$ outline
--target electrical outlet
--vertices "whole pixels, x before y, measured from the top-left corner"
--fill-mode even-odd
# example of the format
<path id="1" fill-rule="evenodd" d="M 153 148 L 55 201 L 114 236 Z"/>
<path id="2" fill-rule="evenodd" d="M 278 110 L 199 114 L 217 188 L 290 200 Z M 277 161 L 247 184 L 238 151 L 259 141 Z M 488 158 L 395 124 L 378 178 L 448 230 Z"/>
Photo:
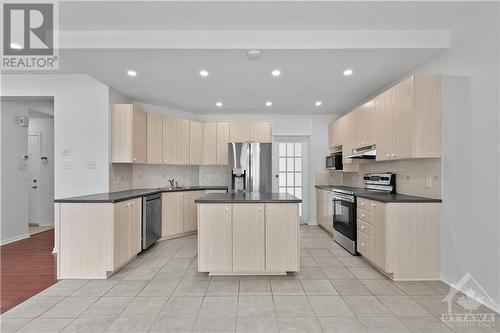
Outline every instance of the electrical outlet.
<path id="1" fill-rule="evenodd" d="M 65 147 L 64 149 L 63 147 L 62 155 L 65 156 L 70 156 L 71 154 L 71 147 Z"/>
<path id="2" fill-rule="evenodd" d="M 87 169 L 96 169 L 96 161 L 88 161 L 87 164 Z"/>
<path id="3" fill-rule="evenodd" d="M 432 182 L 433 178 L 430 176 L 426 176 L 426 188 L 431 188 L 432 186 Z"/>
<path id="4" fill-rule="evenodd" d="M 70 169 L 70 161 L 66 159 L 64 159 L 62 165 L 62 169 Z"/>

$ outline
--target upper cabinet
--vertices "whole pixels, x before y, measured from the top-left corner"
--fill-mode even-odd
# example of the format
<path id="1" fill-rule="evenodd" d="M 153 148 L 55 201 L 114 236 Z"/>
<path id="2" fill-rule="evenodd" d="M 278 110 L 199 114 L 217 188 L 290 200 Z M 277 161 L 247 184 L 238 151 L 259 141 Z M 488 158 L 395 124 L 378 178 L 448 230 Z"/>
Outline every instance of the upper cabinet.
<path id="1" fill-rule="evenodd" d="M 146 113 L 131 104 L 114 104 L 112 108 L 112 163 L 136 163 L 180 165 L 228 165 L 228 142 L 272 142 L 271 123 L 261 122 L 217 122 L 205 123 L 168 117 L 153 113 Z"/>
<path id="2" fill-rule="evenodd" d="M 272 128 L 271 123 L 267 122 L 251 122 L 250 125 L 250 141 L 254 142 L 267 143 L 271 143 L 272 141 Z"/>
<path id="3" fill-rule="evenodd" d="M 217 134 L 216 143 L 217 147 L 216 152 L 216 160 L 218 165 L 228 165 L 228 144 L 230 141 L 230 131 L 228 122 L 219 122 L 216 126 L 216 136 Z"/>
<path id="4" fill-rule="evenodd" d="M 147 133 L 147 118 L 145 113 L 137 107 L 130 104 L 114 104 L 112 108 L 112 162 L 117 163 L 147 163 Z"/>
<path id="5" fill-rule="evenodd" d="M 441 158 L 441 132 L 442 84 L 440 76 L 432 75 L 413 75 L 382 93 L 371 101 L 356 109 L 329 125 L 329 147 L 342 146 L 345 165 L 354 162 L 344 157 L 351 154 L 352 149 L 375 144 L 377 152 L 376 161 L 418 158 Z"/>

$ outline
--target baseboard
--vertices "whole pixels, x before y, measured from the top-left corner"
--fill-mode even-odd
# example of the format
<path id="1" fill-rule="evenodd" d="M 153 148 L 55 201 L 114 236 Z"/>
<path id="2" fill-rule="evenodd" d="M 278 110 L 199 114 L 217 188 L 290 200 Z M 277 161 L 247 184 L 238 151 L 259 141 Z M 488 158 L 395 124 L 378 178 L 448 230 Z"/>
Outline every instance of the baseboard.
<path id="1" fill-rule="evenodd" d="M 29 234 L 25 234 L 23 235 L 12 237 L 8 239 L 2 240 L 0 241 L 0 245 L 5 245 L 11 243 L 31 237 L 30 236 Z"/>
<path id="2" fill-rule="evenodd" d="M 497 304 L 489 300 L 481 299 L 477 297 L 480 297 L 480 294 L 475 295 L 474 291 L 465 292 L 461 291 L 463 293 L 477 302 L 496 312 L 496 313 L 500 313 L 500 304 Z M 451 281 L 451 279 L 447 277 L 441 276 L 441 281 L 450 286 L 456 283 L 456 281 Z"/>

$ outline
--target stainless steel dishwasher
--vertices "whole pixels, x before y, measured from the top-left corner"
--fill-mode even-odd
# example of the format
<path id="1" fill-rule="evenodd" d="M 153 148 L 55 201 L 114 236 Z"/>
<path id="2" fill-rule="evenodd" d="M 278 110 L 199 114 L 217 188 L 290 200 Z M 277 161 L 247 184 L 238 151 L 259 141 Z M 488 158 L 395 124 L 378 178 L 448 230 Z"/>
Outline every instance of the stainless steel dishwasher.
<path id="1" fill-rule="evenodd" d="M 162 204 L 161 193 L 160 193 L 144 197 L 143 196 L 142 211 L 143 212 L 142 219 L 142 248 L 143 250 L 147 248 L 156 242 L 161 237 L 162 233 Z"/>

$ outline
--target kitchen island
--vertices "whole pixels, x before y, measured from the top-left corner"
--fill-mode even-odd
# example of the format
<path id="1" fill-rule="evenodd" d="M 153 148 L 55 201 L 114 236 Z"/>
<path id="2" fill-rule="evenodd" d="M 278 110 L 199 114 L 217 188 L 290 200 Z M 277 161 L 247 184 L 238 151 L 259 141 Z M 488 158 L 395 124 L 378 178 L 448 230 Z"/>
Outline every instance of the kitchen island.
<path id="1" fill-rule="evenodd" d="M 298 272 L 300 267 L 299 224 L 299 205 L 302 201 L 293 195 L 283 193 L 219 193 L 208 194 L 195 200 L 198 205 L 198 272 L 207 272 L 211 275 L 285 275 L 289 272 Z"/>

